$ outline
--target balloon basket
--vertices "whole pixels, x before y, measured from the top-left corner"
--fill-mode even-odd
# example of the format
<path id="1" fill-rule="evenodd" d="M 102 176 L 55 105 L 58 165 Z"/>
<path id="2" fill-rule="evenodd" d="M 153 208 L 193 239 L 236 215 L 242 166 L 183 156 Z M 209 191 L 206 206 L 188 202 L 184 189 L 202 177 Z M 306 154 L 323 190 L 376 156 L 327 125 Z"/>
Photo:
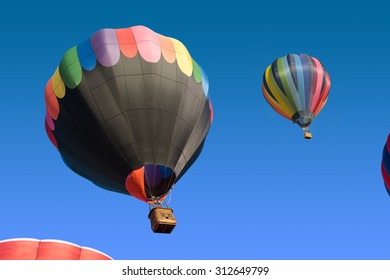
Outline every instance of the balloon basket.
<path id="1" fill-rule="evenodd" d="M 304 138 L 307 139 L 311 139 L 312 138 L 312 134 L 310 132 L 306 131 L 304 133 Z"/>
<path id="2" fill-rule="evenodd" d="M 176 220 L 174 216 L 173 215 L 173 211 L 171 208 L 155 207 L 150 210 L 148 217 L 150 219 L 152 231 L 156 233 L 166 233 L 168 234 L 172 232 L 176 225 Z"/>

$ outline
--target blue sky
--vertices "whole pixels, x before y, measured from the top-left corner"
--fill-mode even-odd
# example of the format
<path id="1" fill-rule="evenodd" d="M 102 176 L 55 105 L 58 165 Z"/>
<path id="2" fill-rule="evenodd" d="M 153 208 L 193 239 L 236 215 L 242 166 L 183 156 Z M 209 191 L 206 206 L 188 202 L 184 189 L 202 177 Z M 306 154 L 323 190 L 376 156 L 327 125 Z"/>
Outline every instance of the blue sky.
<path id="1" fill-rule="evenodd" d="M 390 23 L 385 7 L 385 1 L 374 1 L 344 5 L 337 0 L 315 4 L 311 1 L 279 1 L 257 4 L 247 1 L 207 4 L 208 1 L 159 3 L 155 2 L 106 1 L 83 5 L 79 0 L 60 3 L 11 3 L 0 10 L 0 23 L 3 27 L 0 48 L 2 65 L 0 79 L 2 85 L 0 106 L 1 132 L 0 240 L 20 237 L 60 239 L 101 250 L 115 259 L 390 259 L 389 199 L 379 172 L 382 150 L 389 131 L 389 42 L 387 36 Z M 48 139 L 44 129 L 44 88 L 66 50 L 84 40 L 100 28 L 121 28 L 142 24 L 161 34 L 180 39 L 208 75 L 215 116 L 204 149 L 199 159 L 175 187 L 170 204 L 179 223 L 171 235 L 156 235 L 150 229 L 147 206 L 136 199 L 101 189 L 70 171 Z M 275 113 L 264 100 L 261 89 L 263 71 L 274 59 L 289 53 L 306 53 L 319 59 L 328 70 L 332 83 L 327 105 L 311 125 L 313 139 L 305 142 L 300 128 Z"/>

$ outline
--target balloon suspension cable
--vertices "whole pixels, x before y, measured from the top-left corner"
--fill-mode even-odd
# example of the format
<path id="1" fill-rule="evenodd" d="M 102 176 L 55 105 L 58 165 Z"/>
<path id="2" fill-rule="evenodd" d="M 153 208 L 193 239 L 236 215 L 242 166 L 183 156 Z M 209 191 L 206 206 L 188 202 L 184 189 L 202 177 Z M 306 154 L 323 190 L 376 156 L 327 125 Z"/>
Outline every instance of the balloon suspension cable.
<path id="1" fill-rule="evenodd" d="M 174 183 L 173 182 L 171 186 L 172 179 L 173 181 L 175 177 L 176 176 L 173 176 L 174 173 L 170 176 L 169 181 L 167 185 L 169 187 L 165 189 L 167 190 L 165 191 L 168 191 L 166 196 L 165 197 L 163 201 L 166 207 L 168 208 L 168 206 L 171 200 L 172 196 L 172 191 L 174 187 Z M 167 200 L 168 197 L 168 202 Z"/>
<path id="2" fill-rule="evenodd" d="M 145 188 L 145 192 L 152 198 L 148 201 L 153 201 L 154 204 L 155 196 L 154 198 L 152 191 L 151 192 L 151 188 L 147 187 L 151 184 L 149 184 L 148 176 L 144 176 L 144 180 L 146 180 L 146 184 L 144 184 Z"/>
<path id="3" fill-rule="evenodd" d="M 164 208 L 169 208 L 169 204 L 171 200 L 171 196 L 172 196 L 171 192 L 169 192 L 169 199 L 167 202 L 166 199 L 162 199 L 162 201 L 159 197 L 153 196 L 151 198 L 149 204 L 149 208 L 150 210 L 154 208 L 155 207 Z"/>
<path id="4" fill-rule="evenodd" d="M 168 208 L 170 202 L 172 198 L 172 189 L 171 189 L 168 194 L 167 197 L 168 195 L 168 202 L 167 199 L 165 199 L 163 200 L 167 208 Z"/>
<path id="5" fill-rule="evenodd" d="M 153 196 L 149 199 L 149 210 L 151 210 L 156 207 L 161 207 L 161 199 L 160 201 L 157 197 Z"/>

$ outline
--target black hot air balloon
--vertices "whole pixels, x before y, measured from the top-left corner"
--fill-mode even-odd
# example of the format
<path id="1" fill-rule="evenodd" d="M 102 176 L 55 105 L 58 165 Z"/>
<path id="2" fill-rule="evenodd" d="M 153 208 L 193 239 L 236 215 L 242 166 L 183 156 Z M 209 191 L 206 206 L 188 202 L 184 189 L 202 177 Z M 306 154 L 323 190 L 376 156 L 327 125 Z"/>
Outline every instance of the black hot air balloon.
<path id="1" fill-rule="evenodd" d="M 163 36 L 143 26 L 136 26 L 131 28 L 117 29 L 103 29 L 93 34 L 90 38 L 66 52 L 54 74 L 46 85 L 45 98 L 47 111 L 45 124 L 47 133 L 51 141 L 57 148 L 67 166 L 75 172 L 99 186 L 108 190 L 130 195 L 146 202 L 153 206 L 161 204 L 174 185 L 195 161 L 201 152 L 212 121 L 213 111 L 208 94 L 208 80 L 202 69 L 192 58 L 184 45 L 176 39 Z M 173 218 L 164 212 L 163 216 L 168 219 Z"/>

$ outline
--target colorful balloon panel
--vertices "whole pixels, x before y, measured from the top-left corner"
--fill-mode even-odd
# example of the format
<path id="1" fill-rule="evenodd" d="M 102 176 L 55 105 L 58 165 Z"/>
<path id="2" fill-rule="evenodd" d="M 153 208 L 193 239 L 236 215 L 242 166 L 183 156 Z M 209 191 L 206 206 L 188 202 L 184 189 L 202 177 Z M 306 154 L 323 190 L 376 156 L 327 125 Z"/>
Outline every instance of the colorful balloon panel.
<path id="1" fill-rule="evenodd" d="M 12 239 L 0 241 L 0 260 L 111 260 L 112 258 L 105 254 L 92 248 L 82 247 L 72 243 L 58 240 L 42 240 L 22 238 L 20 239 Z"/>
<path id="2" fill-rule="evenodd" d="M 203 70 L 190 55 L 186 47 L 178 40 L 160 35 L 142 25 L 123 29 L 102 29 L 83 42 L 67 51 L 45 89 L 46 115 L 45 127 L 50 140 L 57 148 L 67 166 L 75 172 L 103 188 L 130 195 L 147 202 L 165 197 L 172 187 L 193 163 L 200 152 L 212 122 L 213 110 L 208 94 L 208 78 Z"/>
<path id="3" fill-rule="evenodd" d="M 266 100 L 277 113 L 299 125 L 303 128 L 308 128 L 313 120 L 319 113 L 325 104 L 327 100 L 330 88 L 330 80 L 329 75 L 321 62 L 317 59 L 304 54 L 289 54 L 275 60 L 265 71 L 263 77 L 262 91 Z"/>

